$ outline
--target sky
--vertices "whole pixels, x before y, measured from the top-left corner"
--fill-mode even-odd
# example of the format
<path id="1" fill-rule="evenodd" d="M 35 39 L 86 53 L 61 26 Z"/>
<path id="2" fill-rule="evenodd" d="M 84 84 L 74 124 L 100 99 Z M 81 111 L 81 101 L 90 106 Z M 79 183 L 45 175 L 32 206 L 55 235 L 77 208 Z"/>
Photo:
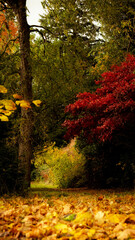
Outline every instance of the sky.
<path id="1" fill-rule="evenodd" d="M 39 18 L 39 14 L 43 14 L 44 11 L 43 10 L 41 3 L 42 0 L 27 0 L 26 4 L 28 9 L 29 9 L 28 15 L 29 15 L 27 18 L 29 26 L 30 25 L 36 25 L 38 24 L 39 26 L 39 22 L 38 21 L 40 17 Z"/>

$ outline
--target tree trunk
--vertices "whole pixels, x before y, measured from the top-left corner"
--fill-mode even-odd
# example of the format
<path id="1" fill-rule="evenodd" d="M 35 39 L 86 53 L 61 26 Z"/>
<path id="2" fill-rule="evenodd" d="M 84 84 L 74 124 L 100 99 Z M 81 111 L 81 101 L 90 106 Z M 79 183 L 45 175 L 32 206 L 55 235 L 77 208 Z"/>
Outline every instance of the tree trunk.
<path id="1" fill-rule="evenodd" d="M 21 89 L 24 100 L 26 100 L 30 102 L 32 101 L 32 73 L 31 69 L 30 50 L 30 31 L 26 16 L 26 0 L 7 0 L 6 2 L 8 3 L 15 13 L 16 17 L 17 17 L 19 34 L 20 43 L 21 65 Z M 32 111 L 31 109 L 27 109 L 21 108 L 21 116 L 20 131 L 19 152 L 19 172 L 21 177 L 19 179 L 19 185 L 21 185 L 21 190 L 23 191 L 27 190 L 30 185 L 30 168 L 32 156 L 32 120 L 33 116 Z"/>

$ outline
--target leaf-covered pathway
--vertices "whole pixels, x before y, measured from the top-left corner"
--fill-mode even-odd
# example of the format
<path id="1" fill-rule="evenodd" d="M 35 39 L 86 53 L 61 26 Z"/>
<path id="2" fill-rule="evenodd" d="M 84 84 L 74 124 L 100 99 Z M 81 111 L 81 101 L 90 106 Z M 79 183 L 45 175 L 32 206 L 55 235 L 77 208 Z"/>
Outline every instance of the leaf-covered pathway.
<path id="1" fill-rule="evenodd" d="M 135 239 L 135 192 L 116 192 L 110 191 L 83 190 L 81 191 L 70 191 L 44 192 L 39 195 L 33 192 L 28 198 L 16 197 L 0 197 L 0 239 L 13 240 L 17 239 L 24 240 L 28 239 L 35 240 L 39 239 L 48 240 L 56 240 L 54 239 L 68 240 L 107 239 L 105 240 L 114 239 L 122 240 L 127 239 Z"/>

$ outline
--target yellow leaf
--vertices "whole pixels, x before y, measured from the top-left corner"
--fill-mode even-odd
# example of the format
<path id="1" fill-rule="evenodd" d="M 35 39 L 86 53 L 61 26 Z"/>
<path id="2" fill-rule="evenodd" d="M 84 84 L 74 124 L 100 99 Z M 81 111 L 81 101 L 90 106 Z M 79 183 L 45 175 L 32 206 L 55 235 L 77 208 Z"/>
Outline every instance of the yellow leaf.
<path id="1" fill-rule="evenodd" d="M 68 228 L 66 224 L 59 223 L 55 225 L 55 229 L 60 230 L 64 230 Z"/>
<path id="2" fill-rule="evenodd" d="M 7 116 L 10 116 L 12 113 L 12 111 L 1 109 L 0 108 L 0 113 L 2 113 Z"/>
<path id="3" fill-rule="evenodd" d="M 7 93 L 7 89 L 2 85 L 0 85 L 0 93 Z"/>
<path id="4" fill-rule="evenodd" d="M 40 104 L 43 103 L 39 100 L 34 100 L 33 103 L 38 107 L 40 107 Z"/>
<path id="5" fill-rule="evenodd" d="M 83 213 L 78 213 L 76 219 L 74 221 L 75 223 L 79 223 L 84 224 L 91 225 L 92 221 L 92 214 L 89 212 L 85 212 Z"/>
<path id="6" fill-rule="evenodd" d="M 109 222 L 114 223 L 119 223 L 120 222 L 120 218 L 121 218 L 120 214 L 110 214 L 107 216 L 107 220 L 108 218 Z"/>
<path id="7" fill-rule="evenodd" d="M 18 94 L 15 94 L 12 96 L 16 99 L 20 99 L 20 100 L 24 98 L 22 96 Z"/>
<path id="8" fill-rule="evenodd" d="M 23 100 L 19 100 L 21 101 L 16 101 L 16 104 L 19 105 L 21 105 L 19 106 L 26 109 L 31 108 L 30 103 L 29 101 Z"/>
<path id="9" fill-rule="evenodd" d="M 4 115 L 0 115 L 0 120 L 3 121 L 9 121 L 8 117 Z"/>
<path id="10" fill-rule="evenodd" d="M 1 102 L 0 100 L 0 109 L 4 107 L 4 106 Z"/>
<path id="11" fill-rule="evenodd" d="M 91 237 L 95 234 L 96 230 L 91 228 L 88 232 L 88 237 L 91 238 L 93 238 Z"/>
<path id="12" fill-rule="evenodd" d="M 14 102 L 12 100 L 8 100 L 4 99 L 0 101 L 0 104 L 4 104 L 3 105 L 5 108 L 6 109 L 10 111 L 12 111 L 16 110 L 16 106 Z"/>

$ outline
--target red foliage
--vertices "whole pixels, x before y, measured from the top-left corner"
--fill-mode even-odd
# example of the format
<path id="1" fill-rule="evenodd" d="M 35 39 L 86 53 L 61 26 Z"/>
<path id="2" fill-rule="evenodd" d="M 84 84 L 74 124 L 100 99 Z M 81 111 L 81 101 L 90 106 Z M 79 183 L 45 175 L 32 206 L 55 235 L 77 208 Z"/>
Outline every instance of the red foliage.
<path id="1" fill-rule="evenodd" d="M 113 66 L 111 71 L 103 73 L 100 81 L 96 81 L 96 84 L 100 84 L 100 86 L 94 93 L 84 92 L 77 95 L 78 100 L 74 103 L 67 106 L 65 111 L 71 114 L 73 120 L 66 120 L 63 125 L 67 128 L 66 138 L 70 138 L 75 136 L 79 136 L 82 132 L 89 142 L 96 140 L 105 141 L 111 139 L 112 135 L 115 130 L 119 130 L 124 127 L 127 122 L 130 123 L 135 116 L 135 57 L 132 55 L 128 55 L 125 61 L 119 66 Z"/>

